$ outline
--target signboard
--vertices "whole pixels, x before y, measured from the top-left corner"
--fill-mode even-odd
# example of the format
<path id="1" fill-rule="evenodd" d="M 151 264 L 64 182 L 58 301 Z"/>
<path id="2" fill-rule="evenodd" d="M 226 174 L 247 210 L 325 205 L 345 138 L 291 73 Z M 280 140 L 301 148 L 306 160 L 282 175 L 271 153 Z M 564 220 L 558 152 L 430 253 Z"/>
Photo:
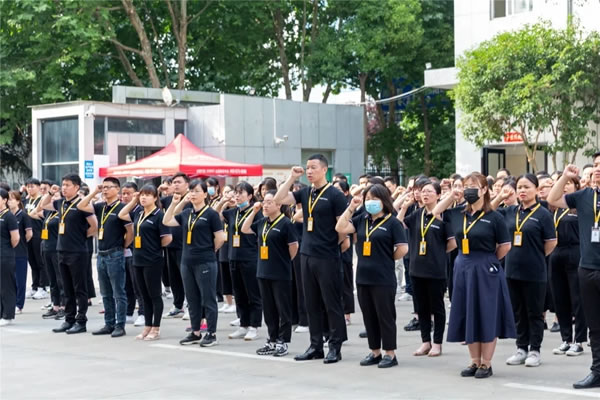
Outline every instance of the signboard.
<path id="1" fill-rule="evenodd" d="M 84 163 L 84 179 L 93 179 L 94 177 L 94 164 L 93 160 L 85 160 Z"/>
<path id="2" fill-rule="evenodd" d="M 521 135 L 519 132 L 506 132 L 504 135 L 503 141 L 506 143 L 512 143 L 519 142 L 523 142 Z"/>

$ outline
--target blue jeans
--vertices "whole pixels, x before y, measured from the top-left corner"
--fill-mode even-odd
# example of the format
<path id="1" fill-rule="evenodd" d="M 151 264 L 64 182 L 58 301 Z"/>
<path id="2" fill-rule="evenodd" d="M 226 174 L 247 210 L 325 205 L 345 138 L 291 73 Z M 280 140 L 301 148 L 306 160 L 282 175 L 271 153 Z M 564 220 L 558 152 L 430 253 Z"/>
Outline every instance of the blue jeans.
<path id="1" fill-rule="evenodd" d="M 117 325 L 124 327 L 126 320 L 127 298 L 125 288 L 126 275 L 125 272 L 125 261 L 123 249 L 119 249 L 107 254 L 98 254 L 97 261 L 98 278 L 105 311 L 104 316 L 105 324 L 110 327 Z M 115 315 L 115 302 L 116 304 L 116 318 Z"/>

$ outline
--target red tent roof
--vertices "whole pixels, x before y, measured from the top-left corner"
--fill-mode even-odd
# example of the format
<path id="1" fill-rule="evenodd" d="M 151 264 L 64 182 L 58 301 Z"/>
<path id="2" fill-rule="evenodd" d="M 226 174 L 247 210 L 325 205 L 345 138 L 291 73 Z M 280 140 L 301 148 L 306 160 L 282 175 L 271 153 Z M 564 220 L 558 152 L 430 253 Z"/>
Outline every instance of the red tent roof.
<path id="1" fill-rule="evenodd" d="M 100 177 L 114 176 L 112 177 L 145 176 L 170 176 L 180 171 L 192 176 L 262 176 L 262 165 L 256 165 L 231 162 L 209 155 L 198 148 L 183 135 L 179 134 L 174 140 L 161 150 L 149 156 L 134 162 L 111 167 L 99 168 Z"/>

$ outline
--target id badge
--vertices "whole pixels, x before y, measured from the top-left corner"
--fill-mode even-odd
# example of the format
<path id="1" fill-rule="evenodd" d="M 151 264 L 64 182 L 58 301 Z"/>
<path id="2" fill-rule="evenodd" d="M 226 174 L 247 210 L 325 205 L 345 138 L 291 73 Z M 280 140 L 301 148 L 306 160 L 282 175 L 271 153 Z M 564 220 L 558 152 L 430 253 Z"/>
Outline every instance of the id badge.
<path id="1" fill-rule="evenodd" d="M 141 248 L 141 236 L 135 236 L 134 244 L 134 248 L 138 249 Z"/>
<path id="2" fill-rule="evenodd" d="M 307 221 L 307 232 L 312 232 L 313 230 L 313 218 L 311 217 L 309 217 Z"/>
<path id="3" fill-rule="evenodd" d="M 269 256 L 268 255 L 268 246 L 261 246 L 260 249 L 260 259 L 263 260 L 268 260 Z"/>
<path id="4" fill-rule="evenodd" d="M 462 241 L 462 250 L 463 254 L 468 255 L 469 253 L 469 242 L 468 238 L 463 238 Z"/>
<path id="5" fill-rule="evenodd" d="M 98 233 L 98 240 L 103 240 L 103 236 L 104 230 L 103 228 L 99 228 Z"/>
<path id="6" fill-rule="evenodd" d="M 591 237 L 591 242 L 594 243 L 600 243 L 600 228 L 592 228 Z"/>
<path id="7" fill-rule="evenodd" d="M 237 248 L 241 247 L 240 246 L 240 235 L 238 235 L 234 234 L 232 237 L 232 247 Z"/>
<path id="8" fill-rule="evenodd" d="M 419 255 L 423 256 L 426 255 L 426 245 L 427 245 L 426 241 L 421 241 L 419 245 Z"/>
<path id="9" fill-rule="evenodd" d="M 41 239 L 44 240 L 48 240 L 49 235 L 48 233 L 48 229 L 42 229 L 41 234 Z"/>
<path id="10" fill-rule="evenodd" d="M 514 232 L 514 236 L 513 245 L 517 247 L 523 246 L 522 245 L 522 232 Z"/>
<path id="11" fill-rule="evenodd" d="M 367 241 L 363 242 L 363 256 L 371 256 L 371 243 L 370 241 Z"/>
<path id="12" fill-rule="evenodd" d="M 224 228 L 225 240 L 223 241 L 228 242 L 228 227 L 225 223 Z"/>
<path id="13" fill-rule="evenodd" d="M 188 231 L 187 234 L 186 244 L 190 245 L 192 241 L 192 232 L 190 231 Z"/>
<path id="14" fill-rule="evenodd" d="M 61 222 L 60 224 L 59 222 L 59 226 L 58 233 L 61 235 L 65 234 L 65 223 Z"/>

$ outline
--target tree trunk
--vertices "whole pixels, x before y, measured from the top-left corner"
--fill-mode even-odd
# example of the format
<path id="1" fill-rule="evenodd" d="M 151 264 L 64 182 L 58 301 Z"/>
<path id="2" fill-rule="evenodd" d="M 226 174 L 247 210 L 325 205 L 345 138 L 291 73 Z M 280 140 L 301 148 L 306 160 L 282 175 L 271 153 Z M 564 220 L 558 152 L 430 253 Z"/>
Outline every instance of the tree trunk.
<path id="1" fill-rule="evenodd" d="M 135 72 L 125 53 L 122 48 L 118 44 L 114 44 L 118 54 L 119 58 L 127 73 L 129 77 L 136 86 L 140 87 L 144 87 L 144 85 Z"/>
<path id="2" fill-rule="evenodd" d="M 363 166 L 366 167 L 367 163 L 367 152 L 368 126 L 367 115 L 366 92 L 366 83 L 368 75 L 362 72 L 359 76 L 360 88 L 360 100 L 363 105 L 363 146 L 364 151 L 363 158 Z"/>
<path id="3" fill-rule="evenodd" d="M 391 127 L 395 124 L 396 108 L 396 102 L 395 100 L 388 103 L 389 104 L 389 108 L 387 122 L 386 126 L 389 127 L 387 128 Z M 388 88 L 390 92 L 389 98 L 390 97 L 394 97 L 396 94 L 396 88 L 393 82 L 394 81 L 389 81 L 388 84 Z"/>
<path id="4" fill-rule="evenodd" d="M 281 69 L 282 77 L 286 95 L 286 99 L 291 100 L 292 98 L 292 92 L 290 80 L 289 75 L 289 65 L 287 56 L 285 50 L 285 43 L 283 33 L 283 28 L 284 22 L 280 7 L 276 7 L 273 13 L 273 21 L 275 34 L 280 57 Z"/>
<path id="5" fill-rule="evenodd" d="M 181 20 L 180 29 L 178 34 L 179 38 L 178 43 L 178 81 L 177 88 L 182 91 L 185 87 L 186 58 L 187 50 L 187 30 L 188 26 L 187 7 L 187 0 L 181 0 Z"/>
<path id="6" fill-rule="evenodd" d="M 326 87 L 326 89 L 323 95 L 322 103 L 324 104 L 327 102 L 328 98 L 332 91 L 332 87 L 331 83 L 328 83 Z"/>
<path id="7" fill-rule="evenodd" d="M 426 176 L 430 176 L 432 167 L 431 150 L 431 131 L 429 125 L 429 120 L 428 109 L 425 101 L 425 97 L 422 91 L 419 95 L 419 97 L 423 119 L 424 132 L 425 136 L 424 147 L 424 173 Z"/>
<path id="8" fill-rule="evenodd" d="M 311 46 L 314 45 L 318 35 L 318 8 L 319 0 L 313 0 L 312 20 L 311 33 Z M 311 92 L 313 87 L 313 81 L 310 76 L 303 84 L 303 97 L 304 101 L 309 101 Z M 305 77 L 304 72 L 302 77 Z"/>

